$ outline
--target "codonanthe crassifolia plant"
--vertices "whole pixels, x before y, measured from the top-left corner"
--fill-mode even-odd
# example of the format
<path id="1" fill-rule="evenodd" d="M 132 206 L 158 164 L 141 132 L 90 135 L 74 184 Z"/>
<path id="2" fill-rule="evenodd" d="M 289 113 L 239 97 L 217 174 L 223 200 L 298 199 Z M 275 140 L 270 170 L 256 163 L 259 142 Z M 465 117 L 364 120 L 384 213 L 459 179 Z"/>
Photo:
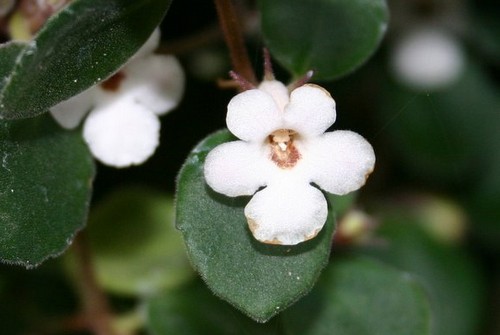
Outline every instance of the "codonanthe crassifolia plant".
<path id="1" fill-rule="evenodd" d="M 257 87 L 238 94 L 229 102 L 226 121 L 228 129 L 241 140 L 220 144 L 207 155 L 204 167 L 204 173 L 207 184 L 217 192 L 231 197 L 253 195 L 244 211 L 250 229 L 257 240 L 271 244 L 294 245 L 315 237 L 325 224 L 327 217 L 327 201 L 318 187 L 327 192 L 343 196 L 362 187 L 375 165 L 375 156 L 371 145 L 361 136 L 354 132 L 342 130 L 325 132 L 334 122 L 336 117 L 335 102 L 329 93 L 321 87 L 313 84 L 306 84 L 290 91 L 281 82 L 268 78 Z"/>

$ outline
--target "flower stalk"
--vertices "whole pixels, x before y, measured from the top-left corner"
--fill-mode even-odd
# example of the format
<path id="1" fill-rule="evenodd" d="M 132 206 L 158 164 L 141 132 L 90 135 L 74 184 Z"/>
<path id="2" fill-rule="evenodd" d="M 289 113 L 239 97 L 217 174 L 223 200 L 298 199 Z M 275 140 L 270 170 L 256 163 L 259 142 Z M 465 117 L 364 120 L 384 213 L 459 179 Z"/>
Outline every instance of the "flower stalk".
<path id="1" fill-rule="evenodd" d="M 250 61 L 244 41 L 242 31 L 236 11 L 236 10 L 231 0 L 215 0 L 216 7 L 220 26 L 224 36 L 224 38 L 229 49 L 233 68 L 233 70 L 252 84 L 257 85 L 258 82 Z"/>
<path id="2" fill-rule="evenodd" d="M 112 326 L 112 316 L 107 298 L 105 294 L 99 286 L 97 282 L 87 239 L 85 233 L 81 232 L 74 240 L 73 247 L 75 258 L 75 262 L 78 274 L 78 278 L 77 283 L 83 306 L 87 326 L 95 335 L 118 335 L 114 330 Z"/>

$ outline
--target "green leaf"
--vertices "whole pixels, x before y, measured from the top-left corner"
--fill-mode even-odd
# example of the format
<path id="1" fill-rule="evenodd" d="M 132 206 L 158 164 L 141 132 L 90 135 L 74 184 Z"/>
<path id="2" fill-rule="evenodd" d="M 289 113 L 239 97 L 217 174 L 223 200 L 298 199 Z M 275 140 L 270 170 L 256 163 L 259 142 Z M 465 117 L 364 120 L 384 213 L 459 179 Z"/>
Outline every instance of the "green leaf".
<path id="1" fill-rule="evenodd" d="M 341 195 L 327 194 L 327 198 L 337 218 L 343 216 L 347 211 L 353 207 L 357 198 L 357 192 L 352 192 L 345 195 Z"/>
<path id="2" fill-rule="evenodd" d="M 91 211 L 87 230 L 96 271 L 98 282 L 106 289 L 119 294 L 134 295 L 152 295 L 163 289 L 174 287 L 179 285 L 192 277 L 193 273 L 185 252 L 181 235 L 174 227 L 174 207 L 172 198 L 153 190 L 139 187 L 129 187 L 119 190 L 110 195 Z"/>
<path id="3" fill-rule="evenodd" d="M 485 60 L 489 62 L 498 69 L 498 60 L 500 56 L 500 40 L 498 37 L 500 34 L 500 23 L 497 18 L 498 16 L 498 4 L 494 1 L 471 1 L 467 3 L 471 10 L 469 12 L 470 21 L 468 25 L 468 41 L 480 51 Z"/>
<path id="4" fill-rule="evenodd" d="M 386 30 L 389 15 L 386 0 L 317 0 L 313 1 L 295 0 L 275 0 L 271 1 L 259 0 L 259 5 L 262 17 L 262 28 L 266 45 L 270 50 L 274 57 L 295 75 L 300 76 L 311 70 L 315 70 L 315 79 L 333 79 L 349 73 L 366 61 L 374 52 L 378 46 Z"/>
<path id="5" fill-rule="evenodd" d="M 481 239 L 482 244 L 492 251 L 498 253 L 500 250 L 500 224 L 499 220 L 500 216 L 500 155 L 497 154 L 500 152 L 500 133 L 498 131 L 488 134 L 489 146 L 484 156 L 488 161 L 486 166 L 482 166 L 480 175 L 476 175 L 475 181 L 477 181 L 472 190 L 464 193 L 462 197 L 462 202 L 467 209 L 470 216 L 471 229 L 476 238 Z M 495 121 L 490 118 L 486 123 L 492 123 Z M 500 121 L 498 125 L 495 129 L 499 129 Z"/>
<path id="6" fill-rule="evenodd" d="M 34 267 L 49 257 L 55 257 L 67 248 L 76 232 L 84 226 L 88 208 L 94 171 L 93 160 L 78 131 L 64 131 L 48 116 L 25 120 L 0 122 L 0 151 L 2 161 L 0 179 L 0 261 Z"/>
<path id="7" fill-rule="evenodd" d="M 228 131 L 222 131 L 209 136 L 192 151 L 179 175 L 177 192 L 177 227 L 182 231 L 191 261 L 213 292 L 258 321 L 265 321 L 283 310 L 311 289 L 328 259 L 334 223 L 332 210 L 326 225 L 320 234 L 313 239 L 295 246 L 279 246 L 263 244 L 254 239 L 249 230 L 243 210 L 249 200 L 248 197 L 229 198 L 214 192 L 206 185 L 203 174 L 203 166 L 205 158 L 209 151 L 217 145 L 234 139 Z"/>
<path id="8" fill-rule="evenodd" d="M 197 281 L 191 285 L 174 291 L 169 291 L 150 300 L 147 306 L 147 322 L 149 333 L 156 335 L 168 335 L 172 334 L 183 335 L 195 335 L 216 334 L 221 335 L 244 334 L 266 335 L 277 334 L 277 322 L 273 321 L 265 324 L 255 322 L 232 308 L 230 305 L 214 296 L 201 282 Z"/>
<path id="9" fill-rule="evenodd" d="M 0 59 L 7 58 L 8 62 L 0 62 L 0 73 L 4 78 L 0 85 L 0 117 L 10 119 L 28 118 L 46 112 L 48 108 L 78 93 L 108 77 L 122 65 L 147 39 L 162 19 L 171 2 L 170 0 L 145 0 L 141 1 L 119 0 L 76 0 L 52 17 L 34 39 L 23 48 L 9 46 L 0 50 Z M 13 57 L 14 48 L 18 53 Z"/>
<path id="10" fill-rule="evenodd" d="M 377 237 L 384 241 L 380 247 L 375 247 L 368 250 L 369 254 L 413 275 L 421 282 L 428 294 L 431 305 L 432 319 L 432 334 L 439 335 L 464 335 L 477 334 L 483 314 L 482 309 L 483 299 L 482 282 L 479 269 L 463 251 L 452 246 L 439 243 L 425 232 L 422 226 L 419 225 L 405 213 L 400 215 L 391 214 L 386 217 L 378 231 Z"/>
<path id="11" fill-rule="evenodd" d="M 471 225 L 471 229 L 476 238 L 480 239 L 483 245 L 495 253 L 500 252 L 500 224 L 499 220 L 500 216 L 500 176 L 498 171 L 500 171 L 500 162 L 491 166 L 492 169 L 488 171 L 482 171 L 482 181 L 474 191 L 465 195 L 463 201 L 468 210 L 470 217 Z"/>
<path id="12" fill-rule="evenodd" d="M 305 335 L 335 334 L 350 335 L 420 335 L 429 334 L 430 324 L 429 304 L 423 289 L 416 281 L 406 274 L 381 263 L 367 258 L 350 258 L 332 262 L 322 275 L 320 280 L 311 293 L 282 314 L 286 335 L 300 334 Z"/>
<path id="13" fill-rule="evenodd" d="M 10 42 L 0 45 L 0 78 L 5 79 L 0 82 L 0 88 L 2 88 L 8 83 L 4 82 L 11 73 L 15 67 L 17 58 L 24 49 L 26 47 L 26 43 L 20 42 Z"/>

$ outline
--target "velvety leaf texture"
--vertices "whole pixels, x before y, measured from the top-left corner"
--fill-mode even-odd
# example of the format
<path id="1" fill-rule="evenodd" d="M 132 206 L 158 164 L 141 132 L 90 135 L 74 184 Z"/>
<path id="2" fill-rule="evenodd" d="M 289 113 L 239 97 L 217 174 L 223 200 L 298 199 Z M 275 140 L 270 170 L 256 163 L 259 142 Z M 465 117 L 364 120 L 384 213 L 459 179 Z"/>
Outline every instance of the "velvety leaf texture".
<path id="1" fill-rule="evenodd" d="M 21 42 L 9 42 L 4 44 L 0 45 L 0 78 L 3 78 L 0 82 L 0 88 L 3 88 L 7 83 L 8 78 L 10 74 L 13 70 L 16 64 L 16 61 L 20 53 L 27 47 L 27 43 Z"/>
<path id="2" fill-rule="evenodd" d="M 144 0 L 140 1 L 120 0 L 76 0 L 50 19 L 34 39 L 21 48 L 11 47 L 0 49 L 0 58 L 9 58 L 8 62 L 0 62 L 0 73 L 4 78 L 0 85 L 0 117 L 10 119 L 28 118 L 46 112 L 48 108 L 64 100 L 105 79 L 120 67 L 147 39 L 166 13 L 171 1 L 167 0 Z M 19 53 L 12 58 L 14 48 Z"/>
<path id="3" fill-rule="evenodd" d="M 94 167 L 92 158 L 79 132 L 64 131 L 47 115 L 31 119 L 0 122 L 0 153 L 2 161 L 0 172 L 0 261 L 32 267 L 37 265 L 47 258 L 58 255 L 66 249 L 76 232 L 84 226 L 90 198 Z"/>
<path id="4" fill-rule="evenodd" d="M 333 79 L 351 72 L 367 60 L 377 48 L 386 30 L 389 15 L 387 5 L 385 0 L 285 0 L 275 0 L 271 1 L 259 0 L 259 5 L 262 16 L 262 28 L 266 45 L 270 50 L 273 56 L 295 75 L 302 75 L 311 70 L 315 71 L 315 79 Z"/>
<path id="5" fill-rule="evenodd" d="M 203 165 L 207 153 L 218 144 L 234 139 L 228 131 L 222 131 L 209 136 L 192 151 L 181 171 L 178 182 L 176 225 L 183 233 L 191 261 L 213 292 L 258 321 L 265 321 L 286 308 L 311 289 L 328 259 L 334 223 L 332 210 L 327 223 L 318 236 L 311 240 L 295 246 L 279 246 L 263 244 L 254 239 L 247 225 L 243 210 L 250 197 L 230 198 L 216 193 L 204 182 Z"/>

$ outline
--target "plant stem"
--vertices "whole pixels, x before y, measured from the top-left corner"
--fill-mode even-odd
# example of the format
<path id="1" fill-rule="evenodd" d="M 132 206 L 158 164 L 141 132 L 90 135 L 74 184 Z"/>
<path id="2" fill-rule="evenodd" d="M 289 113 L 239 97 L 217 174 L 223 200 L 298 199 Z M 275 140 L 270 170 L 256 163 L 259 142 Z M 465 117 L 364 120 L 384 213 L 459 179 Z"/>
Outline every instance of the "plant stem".
<path id="1" fill-rule="evenodd" d="M 219 22 L 221 28 L 227 45 L 229 49 L 233 67 L 233 71 L 237 73 L 251 83 L 255 85 L 258 83 L 250 61 L 244 41 L 236 10 L 231 0 L 214 0 L 218 14 Z"/>
<path id="2" fill-rule="evenodd" d="M 97 335 L 118 335 L 112 328 L 111 324 L 112 316 L 110 310 L 108 301 L 104 293 L 97 283 L 88 243 L 86 236 L 84 232 L 80 232 L 75 239 L 73 246 L 77 271 L 77 275 L 76 282 L 79 287 L 82 302 L 87 325 L 92 332 Z"/>

